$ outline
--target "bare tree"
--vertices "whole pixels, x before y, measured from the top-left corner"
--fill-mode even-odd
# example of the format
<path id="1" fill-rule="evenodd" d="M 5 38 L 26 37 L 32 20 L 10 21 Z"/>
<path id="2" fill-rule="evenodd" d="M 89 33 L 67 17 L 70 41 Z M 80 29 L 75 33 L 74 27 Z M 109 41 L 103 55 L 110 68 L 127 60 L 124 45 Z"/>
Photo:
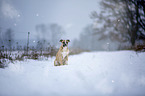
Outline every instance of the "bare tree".
<path id="1" fill-rule="evenodd" d="M 43 42 L 44 41 L 46 41 L 46 39 L 49 38 L 48 32 L 47 27 L 45 24 L 38 24 L 40 25 L 36 25 L 37 38 L 38 42 L 37 43 L 37 47 L 35 47 L 39 50 L 42 49 L 40 50 L 44 49 L 45 45 Z M 46 38 L 47 35 L 48 37 Z"/>
<path id="2" fill-rule="evenodd" d="M 142 6 L 144 4 L 143 1 L 144 0 L 105 0 L 101 1 L 102 8 L 102 12 L 99 14 L 93 11 L 90 17 L 97 23 L 101 24 L 102 26 L 100 28 L 96 27 L 97 31 L 96 30 L 96 34 L 100 34 L 100 40 L 104 39 L 109 38 L 113 41 L 125 42 L 129 42 L 133 45 L 134 45 L 136 40 L 141 36 L 143 37 L 145 36 L 144 32 L 145 32 L 143 25 L 145 24 L 142 21 L 143 17 L 140 19 L 138 19 L 140 14 L 141 16 L 142 14 L 143 16 L 144 12 L 145 11 L 141 11 L 143 12 L 143 14 L 138 12 L 138 11 L 145 10 L 144 9 L 144 7 L 139 7 L 139 5 L 135 5 L 137 1 L 140 2 L 138 1 L 142 2 Z M 138 26 L 141 25 L 143 26 Z M 140 31 L 141 30 L 143 31 Z"/>
<path id="3" fill-rule="evenodd" d="M 13 36 L 14 38 L 14 34 L 12 30 L 13 29 L 7 29 L 5 33 L 4 42 L 6 45 L 6 47 L 7 45 L 10 50 L 12 47 L 13 42 L 14 44 L 14 40 Z"/>
<path id="4" fill-rule="evenodd" d="M 134 10 L 131 10 L 131 7 L 130 9 L 132 12 L 133 14 L 134 12 L 134 16 L 136 28 L 136 32 L 134 33 L 132 33 L 132 38 L 134 38 L 136 39 L 131 42 L 135 43 L 135 40 L 145 40 L 145 17 L 144 19 L 145 15 L 145 1 L 143 0 L 130 0 L 127 2 L 127 0 L 124 1 L 126 1 L 129 6 L 129 4 L 133 6 L 134 6 Z"/>
<path id="5" fill-rule="evenodd" d="M 58 42 L 61 38 L 63 34 L 64 36 L 64 32 L 65 33 L 63 29 L 60 25 L 56 24 L 50 24 L 49 26 L 49 30 L 51 33 L 51 41 L 52 45 L 56 46 L 60 43 Z"/>
<path id="6" fill-rule="evenodd" d="M 2 38 L 2 34 L 1 27 L 0 28 L 0 47 L 1 47 L 3 42 Z"/>
<path id="7" fill-rule="evenodd" d="M 39 41 L 37 44 L 39 44 L 36 46 L 40 47 L 40 44 L 43 50 L 44 48 L 45 47 L 46 47 L 48 43 L 49 43 L 54 46 L 57 46 L 59 39 L 61 39 L 62 35 L 65 33 L 63 29 L 60 25 L 56 24 L 50 24 L 48 25 L 43 24 L 37 25 L 36 28 L 37 33 L 37 37 Z"/>
<path id="8" fill-rule="evenodd" d="M 100 42 L 98 42 L 98 35 L 94 35 L 96 31 L 96 29 L 95 31 L 92 24 L 89 25 L 87 25 L 82 31 L 80 35 L 78 40 L 76 39 L 74 40 L 73 47 L 85 50 L 92 50 L 90 51 L 95 50 L 101 50 L 100 46 Z"/>

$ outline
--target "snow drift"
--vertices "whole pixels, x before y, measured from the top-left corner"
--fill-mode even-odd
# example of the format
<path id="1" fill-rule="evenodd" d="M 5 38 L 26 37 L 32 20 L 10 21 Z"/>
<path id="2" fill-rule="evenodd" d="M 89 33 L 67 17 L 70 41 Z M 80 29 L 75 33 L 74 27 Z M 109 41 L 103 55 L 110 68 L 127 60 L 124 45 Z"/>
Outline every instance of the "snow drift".
<path id="1" fill-rule="evenodd" d="M 23 61 L 18 61 L 14 64 L 10 63 L 8 67 L 4 69 L 0 69 L 0 96 L 75 96 L 92 96 L 90 95 L 99 96 L 140 96 L 145 96 L 145 53 L 137 53 L 133 51 L 117 51 L 115 52 L 87 52 L 77 55 L 75 55 L 69 56 L 69 65 L 61 66 L 54 66 L 53 62 L 54 62 L 55 57 L 51 58 L 48 58 L 48 60 L 42 61 L 29 60 Z"/>

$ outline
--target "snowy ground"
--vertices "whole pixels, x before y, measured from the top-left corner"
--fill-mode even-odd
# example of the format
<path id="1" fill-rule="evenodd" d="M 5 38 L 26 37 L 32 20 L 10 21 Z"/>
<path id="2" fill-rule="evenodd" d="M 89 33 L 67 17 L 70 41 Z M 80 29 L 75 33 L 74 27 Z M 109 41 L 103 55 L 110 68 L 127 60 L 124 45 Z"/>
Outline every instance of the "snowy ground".
<path id="1" fill-rule="evenodd" d="M 133 51 L 120 51 L 116 52 L 95 52 L 81 53 L 83 54 L 69 56 L 69 65 L 61 66 L 57 66 L 57 67 L 53 65 L 53 62 L 55 58 L 49 58 L 48 60 L 44 61 L 40 61 L 28 60 L 19 62 L 15 62 L 15 64 L 9 64 L 9 66 L 8 67 L 4 69 L 0 69 L 0 96 L 145 96 L 145 53 L 137 53 Z"/>

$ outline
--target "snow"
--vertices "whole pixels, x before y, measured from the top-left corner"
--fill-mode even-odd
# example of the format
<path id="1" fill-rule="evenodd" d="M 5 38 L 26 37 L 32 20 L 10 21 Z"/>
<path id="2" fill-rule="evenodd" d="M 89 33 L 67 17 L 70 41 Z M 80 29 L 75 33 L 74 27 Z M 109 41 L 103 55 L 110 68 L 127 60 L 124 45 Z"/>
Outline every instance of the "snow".
<path id="1" fill-rule="evenodd" d="M 69 58 L 68 65 L 60 66 L 55 67 L 53 63 L 55 59 L 55 57 L 49 58 L 46 60 L 41 61 L 35 60 L 15 61 L 15 64 L 11 63 L 8 67 L 4 69 L 0 69 L 0 96 L 93 96 L 145 96 L 145 57 L 145 53 L 137 53 L 133 51 L 118 51 L 114 52 L 85 52 L 77 55 L 73 55 L 69 56 Z"/>

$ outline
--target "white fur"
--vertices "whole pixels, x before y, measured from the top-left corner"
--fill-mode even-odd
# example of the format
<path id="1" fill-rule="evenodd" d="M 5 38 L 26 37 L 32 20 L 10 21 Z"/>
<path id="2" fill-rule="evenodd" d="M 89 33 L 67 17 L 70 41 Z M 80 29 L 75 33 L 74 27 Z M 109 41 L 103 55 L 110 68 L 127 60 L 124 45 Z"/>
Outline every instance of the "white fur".
<path id="1" fill-rule="evenodd" d="M 68 65 L 68 61 L 65 61 L 65 65 Z"/>
<path id="2" fill-rule="evenodd" d="M 68 52 L 67 47 L 64 47 L 63 50 L 62 55 L 64 60 L 64 58 L 69 54 L 69 50 Z"/>

